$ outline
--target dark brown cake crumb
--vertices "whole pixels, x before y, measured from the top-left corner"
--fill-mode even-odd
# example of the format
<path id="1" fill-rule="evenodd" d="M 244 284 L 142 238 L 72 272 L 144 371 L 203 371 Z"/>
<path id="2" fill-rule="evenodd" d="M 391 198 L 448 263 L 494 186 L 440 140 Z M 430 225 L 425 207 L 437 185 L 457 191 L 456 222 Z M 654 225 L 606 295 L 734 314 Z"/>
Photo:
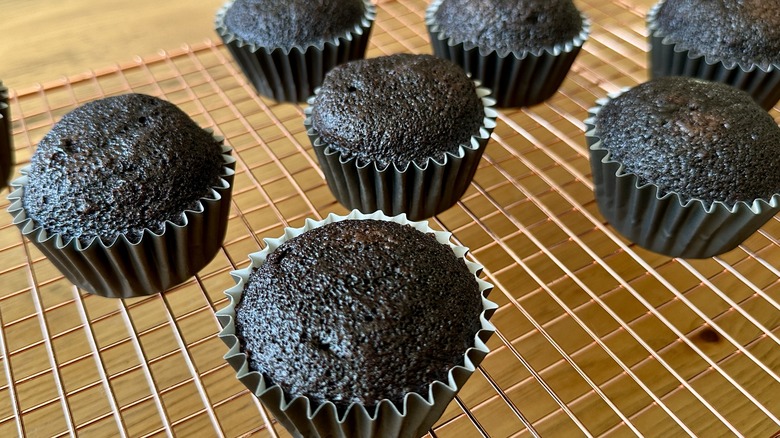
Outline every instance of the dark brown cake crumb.
<path id="1" fill-rule="evenodd" d="M 445 152 L 456 153 L 461 144 L 469 145 L 471 136 L 478 135 L 485 113 L 475 86 L 462 69 L 451 62 L 428 55 L 398 54 L 350 62 L 337 67 L 327 74 L 312 107 L 312 124 L 323 142 L 343 154 L 345 159 L 356 157 L 362 163 L 376 162 L 381 169 L 394 162 L 401 170 L 414 160 L 423 165 L 428 158 L 443 159 Z"/>
<path id="2" fill-rule="evenodd" d="M 718 60 L 762 65 L 766 68 L 771 64 L 780 62 L 780 2 L 772 0 L 666 0 L 659 8 L 655 22 L 659 29 L 673 41 L 697 54 L 714 56 Z"/>
<path id="3" fill-rule="evenodd" d="M 443 0 L 435 14 L 435 20 L 442 33 L 456 42 L 468 42 L 500 53 L 533 51 L 544 48 L 551 48 L 557 44 L 573 40 L 582 31 L 583 23 L 581 15 L 571 0 Z"/>
<path id="4" fill-rule="evenodd" d="M 332 40 L 345 34 L 360 22 L 365 13 L 365 6 L 363 0 L 284 0 L 236 0 L 225 14 L 225 25 L 228 30 L 246 41 L 262 47 L 289 49 L 296 46 L 304 48 L 310 45 Z"/>
<path id="5" fill-rule="evenodd" d="M 236 310 L 236 330 L 249 357 L 250 369 L 260 371 L 292 396 L 307 395 L 317 404 L 330 400 L 343 411 L 353 402 L 371 406 L 386 398 L 401 406 L 403 394 L 415 391 L 427 398 L 427 386 L 435 380 L 446 381 L 448 368 L 463 364 L 464 352 L 474 344 L 474 337 L 480 328 L 479 316 L 482 309 L 479 288 L 474 276 L 448 246 L 438 243 L 432 235 L 420 232 L 410 226 L 375 220 L 346 220 L 316 228 L 286 242 L 269 255 L 265 263 L 251 274 Z"/>
<path id="6" fill-rule="evenodd" d="M 40 224 L 50 233 L 60 233 L 65 239 L 76 237 L 86 244 L 97 236 L 109 242 L 122 233 L 132 241 L 138 241 L 144 228 L 160 233 L 166 219 L 179 224 L 184 210 L 195 208 L 199 199 L 207 195 L 211 187 L 217 185 L 223 165 L 220 143 L 208 132 L 202 129 L 175 105 L 155 97 L 138 94 L 128 94 L 90 102 L 66 114 L 39 143 L 29 169 L 29 183 L 24 189 L 23 204 L 28 216 Z"/>
<path id="7" fill-rule="evenodd" d="M 612 160 L 622 163 L 627 171 L 637 174 L 641 183 L 655 183 L 662 193 L 677 192 L 684 201 L 695 198 L 710 203 L 718 200 L 732 206 L 737 201 L 751 202 L 760 198 L 767 200 L 780 191 L 780 129 L 769 114 L 756 104 L 748 94 L 728 85 L 681 77 L 663 77 L 637 86 L 604 105 L 596 117 L 596 135 L 601 138 L 603 147 L 610 152 Z"/>

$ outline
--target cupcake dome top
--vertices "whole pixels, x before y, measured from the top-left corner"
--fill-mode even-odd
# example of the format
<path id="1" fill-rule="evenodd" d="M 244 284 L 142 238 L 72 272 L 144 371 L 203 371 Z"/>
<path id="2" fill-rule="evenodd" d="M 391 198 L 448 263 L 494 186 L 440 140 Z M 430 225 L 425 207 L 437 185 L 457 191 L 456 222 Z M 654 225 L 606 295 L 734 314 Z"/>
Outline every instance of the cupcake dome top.
<path id="1" fill-rule="evenodd" d="M 435 21 L 442 33 L 456 42 L 471 43 L 500 53 L 534 51 L 550 47 L 573 40 L 581 31 L 583 27 L 582 16 L 571 0 L 443 0 L 434 14 Z"/>
<path id="2" fill-rule="evenodd" d="M 161 233 L 165 220 L 179 222 L 184 210 L 197 207 L 197 201 L 208 194 L 211 187 L 218 183 L 223 165 L 221 145 L 210 133 L 202 129 L 175 105 L 155 97 L 138 94 L 126 94 L 90 102 L 66 114 L 40 142 L 32 158 L 28 173 L 29 182 L 24 190 L 23 205 L 28 215 L 50 233 L 60 233 L 65 238 L 77 237 L 85 243 L 96 237 L 111 240 L 123 233 L 132 241 L 139 239 L 145 227 Z"/>
<path id="3" fill-rule="evenodd" d="M 356 157 L 360 162 L 376 162 L 381 169 L 392 163 L 403 169 L 413 160 L 421 164 L 429 158 L 442 159 L 446 152 L 456 153 L 461 145 L 469 145 L 472 135 L 477 135 L 485 117 L 484 108 L 474 83 L 461 68 L 450 62 L 428 55 L 398 54 L 350 62 L 336 67 L 326 75 L 322 87 L 315 97 L 312 109 L 312 124 L 322 141 L 348 158 Z"/>
<path id="4" fill-rule="evenodd" d="M 610 154 L 612 160 L 622 163 L 626 171 L 637 174 L 641 183 L 652 183 L 658 185 L 661 193 L 677 192 L 683 200 L 700 199 L 708 203 L 719 201 L 732 205 L 738 201 L 751 202 L 756 199 L 768 199 L 780 191 L 780 129 L 769 114 L 756 104 L 748 94 L 728 85 L 681 77 L 663 77 L 641 84 L 611 100 L 602 107 L 596 116 L 596 134 Z"/>
<path id="5" fill-rule="evenodd" d="M 400 406 L 405 393 L 416 392 L 427 398 L 427 388 L 434 380 L 447 381 L 447 370 L 463 363 L 465 351 L 471 347 L 480 328 L 481 299 L 479 286 L 461 258 L 456 257 L 450 247 L 437 242 L 433 236 L 394 222 L 373 220 L 346 220 L 315 228 L 285 242 L 269 254 L 265 262 L 251 274 L 236 309 L 236 332 L 248 356 L 250 369 L 262 372 L 290 396 L 307 395 L 315 407 L 322 402 L 331 400 L 341 411 L 354 402 L 371 406 L 386 398 Z"/>
<path id="6" fill-rule="evenodd" d="M 236 0 L 225 13 L 224 24 L 226 29 L 245 41 L 263 47 L 289 49 L 296 46 L 302 48 L 334 39 L 345 34 L 360 22 L 365 13 L 365 6 L 363 0 Z"/>
<path id="7" fill-rule="evenodd" d="M 695 53 L 712 56 L 719 60 L 765 66 L 780 63 L 780 2 L 763 0 L 666 0 L 660 6 L 655 17 L 655 26 L 672 41 Z"/>

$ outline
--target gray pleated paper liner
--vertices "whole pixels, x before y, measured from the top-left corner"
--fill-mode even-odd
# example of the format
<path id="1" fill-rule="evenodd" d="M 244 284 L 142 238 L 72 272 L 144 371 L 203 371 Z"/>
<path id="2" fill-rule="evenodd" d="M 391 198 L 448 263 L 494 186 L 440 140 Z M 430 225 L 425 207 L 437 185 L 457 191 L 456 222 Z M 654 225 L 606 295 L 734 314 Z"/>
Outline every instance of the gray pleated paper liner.
<path id="1" fill-rule="evenodd" d="M 10 109 L 8 103 L 8 92 L 7 88 L 3 86 L 2 81 L 0 81 L 0 189 L 6 187 L 14 166 L 12 145 L 13 145 L 12 129 L 10 115 Z"/>
<path id="2" fill-rule="evenodd" d="M 414 162 L 400 170 L 394 163 L 382 169 L 375 163 L 362 163 L 355 158 L 344 159 L 341 153 L 322 142 L 312 124 L 311 115 L 314 98 L 309 99 L 310 106 L 306 108 L 304 124 L 329 187 L 335 198 L 347 208 L 368 212 L 379 210 L 389 215 L 406 214 L 411 221 L 429 218 L 451 207 L 462 197 L 474 177 L 481 157 L 496 123 L 497 113 L 493 107 L 495 102 L 486 96 L 491 92 L 477 84 L 477 92 L 483 103 L 485 116 L 478 133 L 473 134 L 469 145 L 460 145 L 456 153 L 445 153 L 442 158 L 429 158 L 423 163 Z"/>
<path id="3" fill-rule="evenodd" d="M 166 220 L 162 233 L 157 234 L 146 228 L 139 242 L 131 242 L 123 234 L 108 244 L 98 237 L 85 246 L 77 238 L 65 239 L 60 234 L 50 234 L 32 219 L 27 217 L 22 202 L 23 193 L 27 183 L 26 168 L 22 170 L 22 176 L 11 183 L 13 191 L 7 198 L 12 202 L 7 211 L 13 216 L 13 222 L 22 232 L 55 266 L 73 284 L 93 294 L 115 298 L 128 298 L 159 293 L 185 281 L 209 263 L 221 247 L 227 227 L 234 174 L 235 160 L 230 154 L 232 150 L 228 146 L 222 145 L 224 165 L 219 185 L 212 187 L 209 196 L 199 199 L 199 209 L 183 211 L 180 225 Z"/>
<path id="4" fill-rule="evenodd" d="M 438 57 L 447 59 L 459 65 L 474 78 L 492 91 L 498 107 L 516 107 L 529 106 L 543 102 L 552 96 L 559 88 L 569 71 L 582 46 L 589 36 L 591 22 L 583 15 L 583 27 L 580 33 L 571 41 L 535 51 L 501 53 L 476 46 L 472 43 L 455 41 L 444 33 L 436 23 L 435 14 L 443 0 L 434 0 L 427 9 L 425 19 L 434 53 Z"/>
<path id="5" fill-rule="evenodd" d="M 364 58 L 370 34 L 376 15 L 376 7 L 368 0 L 364 0 L 366 12 L 360 23 L 347 33 L 332 40 L 303 48 L 297 46 L 287 51 L 281 48 L 259 47 L 242 39 L 228 30 L 224 24 L 224 15 L 234 0 L 230 0 L 223 5 L 216 14 L 215 24 L 217 32 L 244 74 L 253 85 L 259 94 L 283 102 L 303 102 L 313 94 L 315 89 L 320 86 L 326 73 L 338 65 L 351 60 Z"/>
<path id="6" fill-rule="evenodd" d="M 595 195 L 600 212 L 615 229 L 629 240 L 646 249 L 672 257 L 693 258 L 705 258 L 715 256 L 734 249 L 780 211 L 780 192 L 768 200 L 758 199 L 751 203 L 739 202 L 732 206 L 717 201 L 708 205 L 700 199 L 692 199 L 684 203 L 676 192 L 661 193 L 657 185 L 650 183 L 641 184 L 636 174 L 626 171 L 621 163 L 612 160 L 608 150 L 603 147 L 596 128 L 596 116 L 608 99 L 599 99 L 596 106 L 588 111 L 590 116 L 586 121 L 586 139 L 590 152 L 590 161 L 595 187 Z M 616 98 L 620 93 L 611 94 L 610 98 Z"/>
<path id="7" fill-rule="evenodd" d="M 651 78 L 667 76 L 688 76 L 727 84 L 748 92 L 760 106 L 768 111 L 780 100 L 780 65 L 774 64 L 767 66 L 749 65 L 733 62 L 725 62 L 708 55 L 702 55 L 686 48 L 680 43 L 674 41 L 661 30 L 656 22 L 657 13 L 664 1 L 655 4 L 649 11 L 647 15 L 647 24 L 649 32 L 650 50 L 649 55 Z"/>
<path id="8" fill-rule="evenodd" d="M 489 351 L 486 342 L 496 329 L 488 320 L 498 306 L 485 297 L 493 286 L 477 277 L 482 267 L 465 259 L 467 248 L 450 244 L 450 233 L 432 230 L 425 222 L 408 222 L 404 215 L 389 217 L 379 212 L 368 215 L 353 210 L 348 216 L 330 215 L 322 221 L 307 220 L 302 228 L 286 228 L 283 236 L 277 239 L 265 239 L 266 247 L 261 251 L 250 255 L 251 264 L 246 269 L 230 272 L 237 284 L 226 292 L 230 299 L 229 305 L 216 313 L 223 328 L 219 336 L 229 348 L 225 358 L 237 372 L 237 378 L 253 392 L 287 430 L 297 437 L 417 437 L 426 433 L 443 413 L 447 406 Z M 424 233 L 433 233 L 439 242 L 450 246 L 458 257 L 463 258 L 468 268 L 477 278 L 482 297 L 483 310 L 480 316 L 481 330 L 475 335 L 473 347 L 464 352 L 464 363 L 453 366 L 449 371 L 447 381 L 434 381 L 429 386 L 428 394 L 409 393 L 404 397 L 402 406 L 397 406 L 389 400 L 383 400 L 374 408 L 352 403 L 343 415 L 339 415 L 335 405 L 329 401 L 315 407 L 307 396 L 286 397 L 279 385 L 271 385 L 259 371 L 249 371 L 247 357 L 241 350 L 240 342 L 235 333 L 235 308 L 241 297 L 245 283 L 252 270 L 263 264 L 267 256 L 284 242 L 311 229 L 344 219 L 365 219 L 386 220 L 409 225 Z"/>

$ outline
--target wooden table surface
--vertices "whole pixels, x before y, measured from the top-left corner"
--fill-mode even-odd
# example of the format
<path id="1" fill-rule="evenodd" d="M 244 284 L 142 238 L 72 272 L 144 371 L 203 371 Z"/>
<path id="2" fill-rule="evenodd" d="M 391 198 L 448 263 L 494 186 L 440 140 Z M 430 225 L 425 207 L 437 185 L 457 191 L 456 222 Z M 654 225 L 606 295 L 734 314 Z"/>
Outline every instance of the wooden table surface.
<path id="1" fill-rule="evenodd" d="M 543 104 L 530 108 L 503 110 L 472 185 L 458 205 L 431 220 L 434 227 L 450 231 L 486 267 L 484 276 L 496 286 L 490 298 L 501 306 L 491 320 L 499 330 L 490 342 L 491 352 L 435 426 L 435 437 L 492 436 L 770 436 L 780 429 L 780 220 L 776 217 L 736 249 L 717 258 L 702 260 L 671 259 L 640 249 L 613 232 L 596 210 L 582 122 L 596 98 L 647 79 L 645 12 L 655 0 L 575 0 L 593 21 L 592 33 L 558 94 Z M 213 310 L 226 306 L 223 291 L 232 285 L 229 271 L 248 264 L 247 255 L 263 246 L 262 238 L 280 236 L 283 226 L 300 226 L 305 218 L 345 212 L 332 197 L 321 175 L 302 123 L 302 107 L 258 98 L 221 45 L 201 44 L 205 39 L 218 40 L 211 21 L 222 0 L 61 0 L 2 0 L 0 79 L 11 88 L 17 164 L 27 164 L 37 142 L 65 112 L 92 99 L 129 90 L 159 95 L 184 108 L 198 123 L 223 135 L 239 159 L 233 196 L 234 205 L 222 253 L 194 278 L 164 294 L 133 300 L 107 300 L 76 289 L 22 237 L 7 215 L 0 215 L 0 436 L 237 436 L 288 437 L 238 381 L 224 359 Z M 382 1 L 367 55 L 375 56 L 402 51 L 431 52 L 422 18 L 427 0 Z M 8 207 L 3 195 L 0 210 Z"/>
<path id="2" fill-rule="evenodd" d="M 3 18 L 0 22 L 0 79 L 10 88 L 25 87 L 37 82 L 43 82 L 128 60 L 135 55 L 150 55 L 161 49 L 172 49 L 184 43 L 193 44 L 208 38 L 218 39 L 213 27 L 214 14 L 224 0 L 138 0 L 132 1 L 110 0 L 0 0 L 0 8 Z"/>

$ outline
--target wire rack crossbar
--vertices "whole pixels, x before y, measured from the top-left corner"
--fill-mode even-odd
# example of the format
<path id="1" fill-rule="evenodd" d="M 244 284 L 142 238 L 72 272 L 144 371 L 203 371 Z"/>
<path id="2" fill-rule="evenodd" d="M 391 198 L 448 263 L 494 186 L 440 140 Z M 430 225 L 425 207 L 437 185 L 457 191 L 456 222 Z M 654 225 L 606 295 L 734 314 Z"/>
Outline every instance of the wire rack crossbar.
<path id="1" fill-rule="evenodd" d="M 484 274 L 496 287 L 491 296 L 500 306 L 493 319 L 499 333 L 489 341 L 492 351 L 430 432 L 431 437 L 492 436 L 769 436 L 780 431 L 780 220 L 777 216 L 732 252 L 707 260 L 670 259 L 646 251 L 622 239 L 601 217 L 594 201 L 583 121 L 596 98 L 648 79 L 644 15 L 651 5 L 649 0 L 581 0 L 577 5 L 592 19 L 592 33 L 562 87 L 549 101 L 531 108 L 503 110 L 471 188 L 456 206 L 430 220 L 433 227 L 449 231 L 485 268 Z M 213 311 L 227 304 L 222 292 L 233 284 L 228 271 L 248 266 L 247 254 L 264 247 L 263 238 L 279 236 L 285 226 L 301 226 L 305 219 L 345 212 L 329 192 L 303 127 L 303 108 L 259 98 L 220 43 L 204 42 L 11 92 L 11 107 L 17 162 L 25 166 L 41 137 L 64 113 L 90 100 L 130 91 L 158 95 L 180 106 L 202 126 L 212 129 L 234 147 L 237 167 L 228 233 L 221 253 L 194 278 L 162 295 L 121 301 L 91 296 L 69 284 L 7 219 L 0 224 L 0 434 L 58 436 L 88 434 L 130 436 L 187 435 L 285 437 L 289 435 L 239 382 L 221 356 L 224 352 Z M 420 0 L 380 1 L 368 57 L 400 52 L 431 53 L 423 18 L 426 3 Z"/>

